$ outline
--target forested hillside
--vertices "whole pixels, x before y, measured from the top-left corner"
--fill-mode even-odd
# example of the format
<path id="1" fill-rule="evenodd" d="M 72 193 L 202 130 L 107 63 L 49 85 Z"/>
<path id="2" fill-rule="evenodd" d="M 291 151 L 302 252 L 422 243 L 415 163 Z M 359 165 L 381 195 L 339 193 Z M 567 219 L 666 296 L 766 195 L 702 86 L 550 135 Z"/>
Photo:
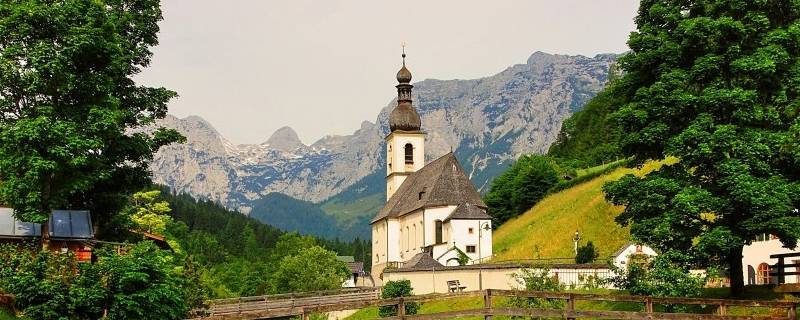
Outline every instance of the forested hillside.
<path id="1" fill-rule="evenodd" d="M 608 118 L 609 114 L 618 108 L 620 101 L 611 93 L 612 87 L 611 84 L 607 89 L 601 92 L 585 105 L 583 109 L 575 113 L 563 123 L 561 130 L 556 141 L 549 149 L 548 155 L 569 163 L 574 167 L 589 167 L 616 160 L 622 157 L 621 150 L 618 145 L 619 131 Z"/>
<path id="2" fill-rule="evenodd" d="M 210 201 L 196 200 L 187 194 L 177 195 L 168 193 L 164 187 L 163 197 L 171 206 L 170 216 L 174 219 L 174 223 L 170 224 L 167 233 L 178 243 L 179 249 L 200 266 L 203 282 L 209 289 L 210 297 L 229 297 L 290 291 L 302 291 L 307 288 L 281 288 L 281 271 L 285 258 L 301 256 L 304 252 L 310 256 L 316 246 L 330 250 L 339 255 L 354 256 L 357 261 L 364 261 L 368 270 L 371 247 L 368 241 L 357 239 L 347 242 L 336 240 L 321 239 L 285 232 L 239 213 L 230 211 Z"/>

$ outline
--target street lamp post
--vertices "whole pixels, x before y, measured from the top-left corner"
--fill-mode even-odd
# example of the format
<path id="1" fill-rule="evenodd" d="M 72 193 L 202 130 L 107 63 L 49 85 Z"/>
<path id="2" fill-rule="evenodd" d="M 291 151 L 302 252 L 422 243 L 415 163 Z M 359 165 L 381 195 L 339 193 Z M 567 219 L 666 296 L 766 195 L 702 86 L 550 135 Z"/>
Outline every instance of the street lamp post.
<path id="1" fill-rule="evenodd" d="M 485 222 L 479 226 L 479 233 L 478 252 L 478 263 L 481 263 L 483 257 L 481 256 L 482 254 L 481 248 L 482 236 L 482 231 L 484 230 L 488 232 L 490 228 L 489 226 L 489 222 Z"/>

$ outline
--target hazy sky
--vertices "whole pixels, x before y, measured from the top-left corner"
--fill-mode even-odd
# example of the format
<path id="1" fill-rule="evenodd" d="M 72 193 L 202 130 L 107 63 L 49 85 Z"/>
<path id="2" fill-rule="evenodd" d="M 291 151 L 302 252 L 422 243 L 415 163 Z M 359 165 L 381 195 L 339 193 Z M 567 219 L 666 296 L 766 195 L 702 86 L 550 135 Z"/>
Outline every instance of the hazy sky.
<path id="1" fill-rule="evenodd" d="M 624 52 L 638 4 L 635 0 L 590 0 L 454 1 L 302 0 L 163 0 L 164 20 L 161 24 L 160 44 L 156 49 L 152 65 L 137 78 L 141 83 L 169 87 L 181 95 L 170 103 L 170 112 L 177 116 L 198 115 L 209 121 L 233 143 L 262 143 L 280 126 L 292 126 L 307 145 L 327 134 L 351 134 L 363 120 L 375 121 L 377 114 L 396 94 L 395 75 L 400 66 L 400 42 L 407 42 L 407 64 L 416 82 L 425 79 L 467 79 L 490 76 L 513 64 L 523 63 L 535 51 L 592 56 L 598 53 Z"/>

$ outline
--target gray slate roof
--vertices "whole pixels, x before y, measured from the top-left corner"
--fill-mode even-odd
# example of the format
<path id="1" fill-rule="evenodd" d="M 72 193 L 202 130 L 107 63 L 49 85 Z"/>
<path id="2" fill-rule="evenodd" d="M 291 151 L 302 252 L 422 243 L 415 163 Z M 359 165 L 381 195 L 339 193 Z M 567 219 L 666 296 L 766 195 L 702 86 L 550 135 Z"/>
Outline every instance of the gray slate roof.
<path id="1" fill-rule="evenodd" d="M 403 268 L 425 269 L 436 268 L 440 268 L 444 266 L 435 260 L 428 253 L 424 253 L 419 253 L 414 256 L 406 262 L 404 263 Z"/>
<path id="2" fill-rule="evenodd" d="M 479 194 L 467 176 L 453 153 L 451 152 L 431 162 L 418 171 L 410 174 L 386 204 L 371 222 L 373 223 L 388 217 L 398 217 L 422 208 L 452 205 L 459 205 L 467 203 L 485 209 L 486 207 Z"/>
<path id="3" fill-rule="evenodd" d="M 445 221 L 448 221 L 453 219 L 460 220 L 491 220 L 491 217 L 486 213 L 486 209 L 470 203 L 463 203 L 458 206 L 453 212 Z"/>
<path id="4" fill-rule="evenodd" d="M 360 274 L 364 272 L 363 263 L 364 262 L 346 262 L 347 266 L 351 273 L 355 273 Z"/>

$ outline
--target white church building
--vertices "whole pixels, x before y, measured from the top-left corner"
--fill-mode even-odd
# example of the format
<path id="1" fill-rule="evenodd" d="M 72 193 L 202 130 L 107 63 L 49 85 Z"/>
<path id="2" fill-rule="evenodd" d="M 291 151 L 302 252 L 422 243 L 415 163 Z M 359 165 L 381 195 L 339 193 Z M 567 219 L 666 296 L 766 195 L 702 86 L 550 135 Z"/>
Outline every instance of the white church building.
<path id="1" fill-rule="evenodd" d="M 405 67 L 405 54 L 403 54 L 403 66 L 397 74 L 398 90 L 397 105 L 389 116 L 390 132 L 386 138 L 387 166 L 387 203 L 371 222 L 372 236 L 372 274 L 378 277 L 387 266 L 398 267 L 409 267 L 408 261 L 430 261 L 427 255 L 442 265 L 475 264 L 492 256 L 492 233 L 491 218 L 486 212 L 487 207 L 452 152 L 426 164 L 424 151 L 425 133 L 422 129 L 420 117 L 412 104 L 411 72 Z"/>

